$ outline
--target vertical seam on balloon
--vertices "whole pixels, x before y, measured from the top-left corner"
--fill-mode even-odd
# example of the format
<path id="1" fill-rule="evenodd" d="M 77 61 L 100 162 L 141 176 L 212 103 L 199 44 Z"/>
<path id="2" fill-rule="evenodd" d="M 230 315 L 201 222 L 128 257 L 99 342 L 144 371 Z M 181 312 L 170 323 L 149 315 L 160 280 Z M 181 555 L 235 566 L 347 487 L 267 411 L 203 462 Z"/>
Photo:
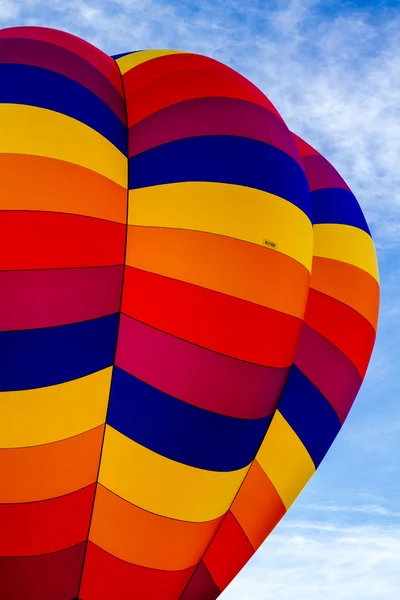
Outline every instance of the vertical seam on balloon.
<path id="1" fill-rule="evenodd" d="M 129 196 L 129 139 L 128 116 L 127 105 L 125 95 L 124 80 L 117 61 L 114 61 L 120 76 L 122 88 L 124 95 L 125 122 L 126 132 L 126 158 L 127 162 L 126 195 L 126 210 L 125 237 L 124 258 L 121 285 L 121 289 L 118 316 L 117 334 L 116 339 L 114 357 L 112 365 L 112 372 L 106 413 L 104 425 L 104 430 L 100 450 L 98 469 L 95 484 L 95 488 L 91 512 L 89 520 L 86 542 L 82 561 L 82 565 L 77 594 L 78 598 L 80 597 L 87 553 L 91 528 L 92 524 L 100 473 L 108 416 L 110 405 L 111 394 L 114 375 L 121 319 L 124 283 L 126 264 L 128 233 Z"/>

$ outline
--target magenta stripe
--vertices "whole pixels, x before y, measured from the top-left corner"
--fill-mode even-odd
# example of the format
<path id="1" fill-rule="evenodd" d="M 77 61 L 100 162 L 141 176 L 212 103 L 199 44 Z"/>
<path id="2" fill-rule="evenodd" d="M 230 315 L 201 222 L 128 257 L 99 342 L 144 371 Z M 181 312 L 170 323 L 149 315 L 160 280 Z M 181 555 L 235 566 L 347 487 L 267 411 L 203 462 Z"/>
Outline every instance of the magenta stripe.
<path id="1" fill-rule="evenodd" d="M 300 156 L 292 136 L 283 121 L 266 109 L 247 101 L 233 98 L 201 98 L 184 101 L 165 108 L 131 127 L 129 131 L 129 157 L 134 156 L 154 147 L 173 141 L 190 137 L 210 135 L 228 135 L 244 137 L 261 141 L 272 145 L 285 152 L 293 158 L 302 166 Z"/>
<path id="2" fill-rule="evenodd" d="M 117 366 L 146 383 L 174 397 L 198 407 L 224 415 L 247 419 L 257 419 L 271 414 L 276 406 L 288 373 L 288 369 L 268 368 L 244 362 L 213 352 L 152 328 L 124 315 L 121 315 L 116 361 Z"/>
<path id="3" fill-rule="evenodd" d="M 119 311 L 123 266 L 113 266 L 109 267 L 21 271 L 0 271 L 0 288 L 2 292 L 0 298 L 0 331 L 30 329 L 48 327 L 80 322 L 112 314 Z"/>
<path id="4" fill-rule="evenodd" d="M 322 189 L 331 188 L 340 188 L 349 191 L 351 191 L 340 175 L 335 169 L 324 157 L 317 155 L 311 155 L 303 158 L 304 169 L 306 174 L 311 192 Z"/>
<path id="5" fill-rule="evenodd" d="M 124 100 L 112 83 L 100 72 L 83 58 L 60 46 L 36 40 L 24 39 L 9 39 L 7 43 L 7 47 L 2 62 L 29 65 L 44 68 L 61 74 L 79 83 L 91 91 L 113 110 L 124 124 L 126 121 Z"/>
<path id="6" fill-rule="evenodd" d="M 332 405 L 342 424 L 343 423 L 356 397 L 362 382 L 361 376 L 356 368 L 346 356 L 325 338 L 304 323 L 302 329 L 294 363 L 304 374 L 320 391 Z"/>

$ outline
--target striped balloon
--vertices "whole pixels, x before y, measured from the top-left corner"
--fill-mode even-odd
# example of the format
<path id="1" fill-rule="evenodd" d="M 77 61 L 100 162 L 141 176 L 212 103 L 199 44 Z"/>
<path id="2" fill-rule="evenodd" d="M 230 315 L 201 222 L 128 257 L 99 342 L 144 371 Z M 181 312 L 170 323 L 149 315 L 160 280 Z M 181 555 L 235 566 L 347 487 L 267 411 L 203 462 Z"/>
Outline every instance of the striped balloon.
<path id="1" fill-rule="evenodd" d="M 70 34 L 43 28 L 27 27 L 0 30 L 0 391 L 0 597 L 9 600 L 215 600 L 271 532 L 318 467 L 345 420 L 366 373 L 375 338 L 379 305 L 379 278 L 374 244 L 362 211 L 348 186 L 324 157 L 290 131 L 271 102 L 248 80 L 215 60 L 190 53 L 156 50 L 130 53 L 113 58 Z"/>

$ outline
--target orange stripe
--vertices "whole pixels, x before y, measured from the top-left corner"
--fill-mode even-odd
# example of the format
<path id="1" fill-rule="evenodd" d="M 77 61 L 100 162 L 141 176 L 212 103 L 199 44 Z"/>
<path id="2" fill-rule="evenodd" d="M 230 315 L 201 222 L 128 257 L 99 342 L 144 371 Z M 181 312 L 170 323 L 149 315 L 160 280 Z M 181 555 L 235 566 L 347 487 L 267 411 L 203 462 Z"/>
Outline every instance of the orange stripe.
<path id="1" fill-rule="evenodd" d="M 311 281 L 310 287 L 340 301 L 349 306 L 366 318 L 376 331 L 379 311 L 379 300 L 380 290 L 378 282 L 370 275 L 365 271 L 350 264 L 323 257 L 313 257 Z"/>
<path id="2" fill-rule="evenodd" d="M 261 545 L 287 511 L 278 493 L 258 463 L 254 461 L 235 499 L 231 509 L 233 514 L 242 528 L 254 548 L 257 549 Z"/>
<path id="3" fill-rule="evenodd" d="M 0 503 L 22 503 L 49 499 L 65 495 L 85 487 L 95 482 L 97 476 L 104 426 L 100 426 L 94 429 L 74 437 L 61 441 L 34 447 L 7 449 L 0 449 Z"/>
<path id="4" fill-rule="evenodd" d="M 74 164 L 49 158 L 28 155 L 0 154 L 0 177 L 2 189 L 0 204 L 0 210 L 33 210 L 59 212 L 88 216 L 92 216 L 122 223 L 126 222 L 126 212 L 127 194 L 126 190 L 117 184 L 97 173 Z"/>
<path id="5" fill-rule="evenodd" d="M 99 485 L 97 491 L 92 523 L 89 537 L 92 542 L 109 553 L 129 563 L 154 569 L 167 570 L 182 570 L 197 563 L 200 559 L 221 521 L 221 517 L 210 522 L 196 523 L 180 521 L 156 515 L 141 509 L 131 504 Z"/>
<path id="6" fill-rule="evenodd" d="M 130 266 L 190 283 L 280 311 L 300 318 L 304 315 L 309 279 L 309 272 L 304 266 L 287 256 L 260 246 L 235 239 L 201 232 L 151 227 L 129 226 L 126 263 Z"/>

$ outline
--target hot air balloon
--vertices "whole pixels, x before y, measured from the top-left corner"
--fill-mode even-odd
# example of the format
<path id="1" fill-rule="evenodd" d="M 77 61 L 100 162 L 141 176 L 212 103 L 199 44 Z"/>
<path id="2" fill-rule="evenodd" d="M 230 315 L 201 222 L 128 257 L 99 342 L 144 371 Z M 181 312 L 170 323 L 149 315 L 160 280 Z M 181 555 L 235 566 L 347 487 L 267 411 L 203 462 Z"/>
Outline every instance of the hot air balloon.
<path id="1" fill-rule="evenodd" d="M 0 534 L 0 597 L 9 600 L 215 600 L 271 532 L 318 467 L 345 420 L 366 373 L 375 338 L 379 304 L 379 276 L 373 240 L 358 202 L 339 174 L 322 155 L 290 131 L 269 99 L 247 79 L 216 60 L 195 54 L 165 50 L 148 50 L 110 57 L 76 36 L 46 28 L 25 27 L 0 30 Z"/>

